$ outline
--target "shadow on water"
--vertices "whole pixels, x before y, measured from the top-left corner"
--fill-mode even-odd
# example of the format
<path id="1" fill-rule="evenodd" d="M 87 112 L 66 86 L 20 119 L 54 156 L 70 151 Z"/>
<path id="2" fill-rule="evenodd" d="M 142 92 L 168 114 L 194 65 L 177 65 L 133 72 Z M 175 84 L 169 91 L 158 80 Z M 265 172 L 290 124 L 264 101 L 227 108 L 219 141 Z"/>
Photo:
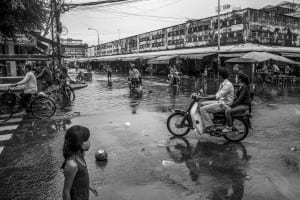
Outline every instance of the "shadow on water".
<path id="1" fill-rule="evenodd" d="M 5 147 L 0 156 L 0 178 L 2 186 L 0 188 L 0 199 L 44 199 L 58 199 L 61 195 L 60 191 L 62 186 L 59 184 L 59 180 L 62 175 L 60 167 L 62 160 L 56 158 L 62 158 L 61 151 L 64 131 L 71 122 L 68 118 L 63 120 L 23 120 L 14 131 L 12 137 L 6 142 Z"/>
<path id="2" fill-rule="evenodd" d="M 196 182 L 208 176 L 213 177 L 213 181 L 204 182 L 210 190 L 209 199 L 219 200 L 224 199 L 229 199 L 242 200 L 244 193 L 244 183 L 246 179 L 248 164 L 251 157 L 247 153 L 245 146 L 241 143 L 226 143 L 204 142 L 198 141 L 196 145 L 192 145 L 186 138 L 180 137 L 173 137 L 169 139 L 169 144 L 167 147 L 167 152 L 172 160 L 177 163 L 185 163 L 186 167 L 188 168 L 191 181 Z"/>

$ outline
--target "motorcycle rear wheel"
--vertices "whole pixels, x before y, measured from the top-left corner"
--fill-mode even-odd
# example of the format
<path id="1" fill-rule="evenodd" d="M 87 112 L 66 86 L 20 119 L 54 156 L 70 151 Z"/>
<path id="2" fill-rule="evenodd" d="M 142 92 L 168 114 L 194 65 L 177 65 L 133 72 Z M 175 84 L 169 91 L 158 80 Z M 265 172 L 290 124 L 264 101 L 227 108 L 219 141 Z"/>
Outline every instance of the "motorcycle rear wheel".
<path id="1" fill-rule="evenodd" d="M 174 135 L 175 136 L 183 136 L 187 134 L 190 130 L 190 128 L 187 120 L 185 120 L 183 126 L 181 127 L 179 126 L 183 119 L 184 119 L 185 115 L 182 113 L 174 113 L 168 117 L 167 122 L 167 127 L 170 133 Z"/>
<path id="2" fill-rule="evenodd" d="M 248 134 L 249 128 L 245 122 L 241 119 L 237 118 L 233 118 L 233 131 L 229 132 L 223 134 L 223 137 L 229 141 L 233 142 L 237 142 L 241 141 L 246 138 L 246 137 Z"/>

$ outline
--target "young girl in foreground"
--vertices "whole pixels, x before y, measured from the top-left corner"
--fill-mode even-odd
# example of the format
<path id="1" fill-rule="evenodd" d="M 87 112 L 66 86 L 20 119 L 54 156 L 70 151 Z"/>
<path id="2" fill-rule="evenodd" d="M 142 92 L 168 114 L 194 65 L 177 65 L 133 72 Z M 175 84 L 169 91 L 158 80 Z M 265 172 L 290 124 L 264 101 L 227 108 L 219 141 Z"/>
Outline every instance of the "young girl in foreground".
<path id="1" fill-rule="evenodd" d="M 81 126 L 71 126 L 67 131 L 65 136 L 65 140 L 63 148 L 63 155 L 65 159 L 64 164 L 63 162 L 62 168 L 64 172 L 65 179 L 63 193 L 63 200 L 89 200 L 89 176 L 86 163 L 84 159 L 84 151 L 88 151 L 90 147 L 89 136 L 90 138 L 90 133 L 88 128 Z M 96 195 L 97 192 L 91 189 Z"/>

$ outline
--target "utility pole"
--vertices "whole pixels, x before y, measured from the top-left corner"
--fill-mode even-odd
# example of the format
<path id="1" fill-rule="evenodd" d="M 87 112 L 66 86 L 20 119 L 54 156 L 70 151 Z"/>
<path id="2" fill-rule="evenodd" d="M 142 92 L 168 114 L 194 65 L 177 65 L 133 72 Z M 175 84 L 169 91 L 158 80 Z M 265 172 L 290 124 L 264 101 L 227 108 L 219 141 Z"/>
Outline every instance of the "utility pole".
<path id="1" fill-rule="evenodd" d="M 221 66 L 220 55 L 220 42 L 221 44 L 220 39 L 220 34 L 221 36 L 220 31 L 220 0 L 218 0 L 218 80 L 219 78 L 219 70 Z"/>
<path id="2" fill-rule="evenodd" d="M 60 0 L 55 1 L 55 11 L 56 27 L 56 32 L 57 48 L 57 52 L 58 64 L 60 68 L 61 66 L 61 56 L 60 39 L 61 28 L 60 17 L 60 8 L 61 4 Z"/>
<path id="3" fill-rule="evenodd" d="M 220 0 L 218 0 L 218 52 L 217 57 L 218 71 L 221 66 L 220 60 Z M 219 72 L 218 74 L 218 79 L 219 77 Z"/>
<path id="4" fill-rule="evenodd" d="M 53 73 L 55 69 L 55 67 L 54 69 L 55 65 L 55 58 L 54 51 L 55 53 L 54 42 L 54 5 L 53 3 L 55 2 L 51 1 L 50 5 L 51 13 L 50 11 L 51 25 L 51 37 L 52 41 L 51 39 L 52 56 L 52 65 L 53 63 L 52 67 Z"/>
<path id="5" fill-rule="evenodd" d="M 61 25 L 60 20 L 61 4 L 61 0 L 51 0 L 51 24 L 52 48 L 52 53 L 53 65 L 55 65 L 55 61 L 57 58 L 57 63 L 60 68 L 61 64 L 61 52 L 60 41 Z M 56 45 L 54 44 L 54 41 L 56 41 Z M 54 47 L 56 46 L 56 48 Z"/>

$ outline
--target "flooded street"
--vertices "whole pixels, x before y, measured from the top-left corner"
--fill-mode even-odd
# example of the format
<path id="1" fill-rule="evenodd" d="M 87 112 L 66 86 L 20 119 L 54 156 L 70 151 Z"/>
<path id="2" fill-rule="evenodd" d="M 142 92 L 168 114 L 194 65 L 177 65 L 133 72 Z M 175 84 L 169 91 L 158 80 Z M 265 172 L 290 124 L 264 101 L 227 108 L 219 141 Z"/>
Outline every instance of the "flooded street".
<path id="1" fill-rule="evenodd" d="M 91 130 L 91 147 L 85 156 L 89 172 L 91 186 L 98 190 L 99 196 L 90 195 L 90 199 L 115 200 L 151 200 L 155 199 L 174 200 L 178 199 L 190 200 L 209 199 L 213 200 L 224 199 L 244 200 L 263 199 L 298 200 L 300 196 L 299 186 L 300 182 L 299 164 L 300 154 L 300 89 L 299 82 L 295 87 L 281 89 L 257 87 L 257 95 L 253 101 L 252 124 L 253 128 L 245 140 L 240 143 L 229 143 L 223 138 L 218 138 L 207 135 L 198 135 L 194 130 L 182 139 L 173 138 L 166 128 L 166 121 L 173 108 L 185 108 L 189 100 L 191 93 L 197 91 L 201 86 L 201 80 L 193 78 L 185 78 L 180 88 L 170 87 L 165 77 L 148 77 L 143 80 L 144 89 L 142 93 L 134 92 L 130 93 L 127 84 L 127 77 L 121 76 L 113 76 L 111 84 L 107 82 L 106 76 L 94 74 L 93 80 L 86 89 L 76 90 L 76 99 L 73 105 L 67 110 L 50 120 L 34 120 L 24 119 L 18 123 L 10 130 L 0 127 L 0 137 L 11 133 L 11 138 L 0 143 L 5 147 L 0 155 L 0 199 L 61 199 L 64 180 L 61 165 L 63 161 L 62 152 L 63 141 L 66 128 L 76 124 L 86 126 Z M 100 163 L 95 161 L 95 152 L 99 149 L 105 149 L 108 154 L 108 163 Z M 208 93 L 215 92 L 216 82 L 211 80 L 208 84 Z"/>

